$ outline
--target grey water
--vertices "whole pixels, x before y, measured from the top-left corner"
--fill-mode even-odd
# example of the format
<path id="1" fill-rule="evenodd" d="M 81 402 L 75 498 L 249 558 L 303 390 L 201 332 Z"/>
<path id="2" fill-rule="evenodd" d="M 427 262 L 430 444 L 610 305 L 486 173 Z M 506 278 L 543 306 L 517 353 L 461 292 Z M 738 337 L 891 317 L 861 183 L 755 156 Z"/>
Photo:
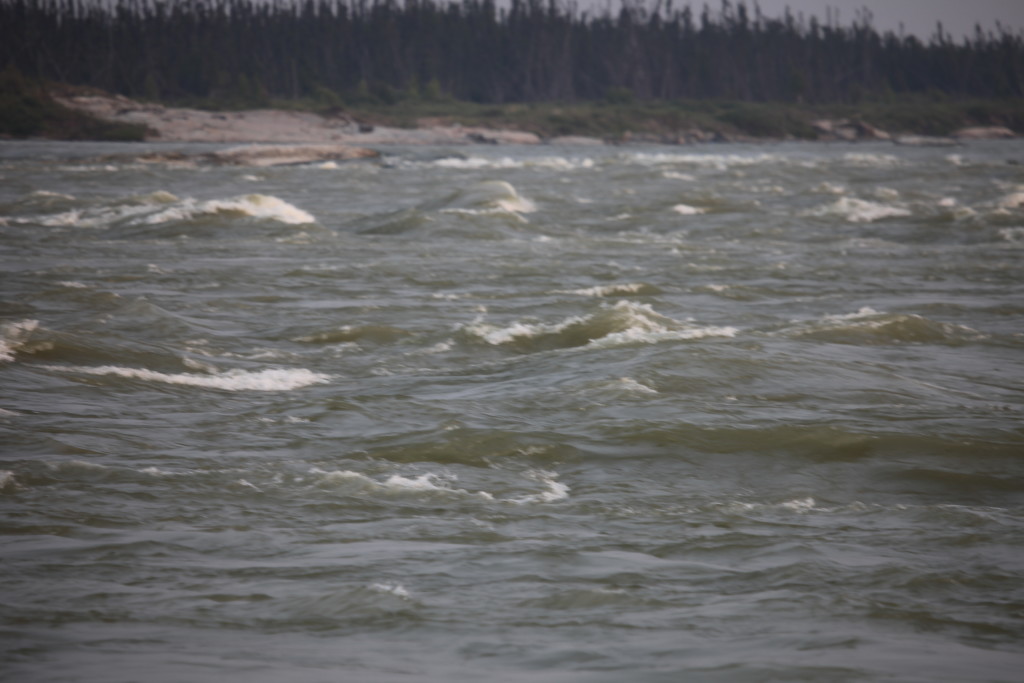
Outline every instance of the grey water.
<path id="1" fill-rule="evenodd" d="M 0 151 L 0 680 L 57 682 L 740 681 L 1018 681 L 1024 659 L 1024 143 L 1017 141 L 934 148 L 786 143 L 773 145 L 393 148 L 379 160 L 267 168 L 139 162 L 139 153 L 173 146 L 7 142 Z"/>

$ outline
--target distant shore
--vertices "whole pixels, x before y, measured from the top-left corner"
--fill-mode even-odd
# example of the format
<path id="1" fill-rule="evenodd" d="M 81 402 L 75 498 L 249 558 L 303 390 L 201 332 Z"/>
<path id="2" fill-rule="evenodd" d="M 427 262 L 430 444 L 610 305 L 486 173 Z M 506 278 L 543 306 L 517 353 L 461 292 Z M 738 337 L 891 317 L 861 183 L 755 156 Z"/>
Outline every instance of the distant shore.
<path id="1" fill-rule="evenodd" d="M 961 126 L 940 134 L 924 120 L 919 130 L 888 131 L 880 124 L 858 115 L 813 118 L 814 111 L 805 114 L 802 120 L 770 126 L 772 116 L 795 118 L 792 110 L 750 106 L 735 110 L 747 116 L 746 122 L 734 112 L 732 117 L 690 116 L 670 111 L 659 116 L 655 108 L 614 109 L 597 105 L 509 105 L 505 107 L 476 108 L 465 103 L 377 110 L 315 112 L 311 110 L 268 108 L 233 111 L 215 111 L 141 102 L 117 95 L 68 93 L 53 96 L 59 105 L 114 125 L 138 127 L 146 131 L 145 139 L 172 142 L 322 144 L 358 146 L 492 144 L 592 144 L 638 142 L 677 144 L 794 139 L 849 142 L 887 140 L 900 144 L 952 144 L 965 139 L 1000 139 L 1017 137 L 1016 131 L 1005 125 L 978 125 L 966 118 Z"/>

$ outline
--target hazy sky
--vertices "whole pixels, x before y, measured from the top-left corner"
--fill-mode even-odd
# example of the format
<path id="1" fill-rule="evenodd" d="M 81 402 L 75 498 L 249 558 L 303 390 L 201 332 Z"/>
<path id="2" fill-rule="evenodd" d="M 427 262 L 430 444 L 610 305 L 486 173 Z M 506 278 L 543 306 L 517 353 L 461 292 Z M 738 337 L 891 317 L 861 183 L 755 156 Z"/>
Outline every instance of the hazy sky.
<path id="1" fill-rule="evenodd" d="M 863 7 L 870 9 L 874 16 L 874 27 L 880 31 L 898 31 L 901 21 L 906 31 L 927 39 L 934 34 L 936 22 L 941 20 L 946 31 L 958 38 L 966 34 L 973 34 L 975 24 L 980 23 L 983 29 L 994 29 L 996 20 L 1016 32 L 1024 29 L 1024 0 L 786 0 L 757 0 L 763 12 L 769 16 L 780 16 L 788 5 L 794 14 L 800 12 L 816 15 L 821 21 L 825 19 L 827 7 L 838 8 L 840 23 L 849 24 L 854 18 L 856 9 Z M 711 0 L 706 3 L 714 10 L 720 6 L 720 0 Z M 691 0 L 690 4 L 695 9 L 702 7 L 705 1 Z M 752 0 L 747 1 L 748 6 L 753 4 Z"/>

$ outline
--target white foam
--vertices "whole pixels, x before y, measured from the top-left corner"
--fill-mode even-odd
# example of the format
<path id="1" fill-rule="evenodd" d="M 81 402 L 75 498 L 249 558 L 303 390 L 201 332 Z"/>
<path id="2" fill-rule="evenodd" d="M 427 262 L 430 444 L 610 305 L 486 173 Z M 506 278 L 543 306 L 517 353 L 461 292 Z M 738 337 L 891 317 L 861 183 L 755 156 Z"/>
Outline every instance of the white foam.
<path id="1" fill-rule="evenodd" d="M 739 513 L 771 511 L 785 511 L 803 514 L 810 512 L 831 512 L 831 510 L 817 507 L 815 499 L 810 497 L 776 503 L 754 503 L 735 501 L 724 504 L 720 504 L 713 506 Z"/>
<path id="2" fill-rule="evenodd" d="M 1024 191 L 1017 191 L 1001 197 L 997 204 L 998 208 L 1005 209 L 1016 209 L 1024 207 Z"/>
<path id="3" fill-rule="evenodd" d="M 725 154 L 685 154 L 663 153 L 635 153 L 625 156 L 625 161 L 647 166 L 682 164 L 722 171 L 737 167 L 746 167 L 764 164 L 792 163 L 792 159 L 778 155 L 766 154 L 747 155 Z"/>
<path id="4" fill-rule="evenodd" d="M 440 495 L 489 502 L 511 503 L 517 505 L 550 503 L 568 499 L 570 487 L 558 481 L 557 473 L 541 470 L 531 470 L 524 473 L 526 479 L 541 484 L 541 491 L 516 497 L 499 499 L 485 490 L 471 491 L 452 485 L 459 479 L 453 474 L 439 474 L 430 472 L 409 476 L 393 474 L 381 480 L 361 473 L 348 470 L 328 471 L 315 467 L 308 470 L 319 484 L 354 489 L 369 493 L 387 495 Z"/>
<path id="5" fill-rule="evenodd" d="M 591 297 L 598 297 L 619 296 L 638 293 L 649 287 L 643 283 L 624 283 L 618 284 L 592 287 L 574 290 L 558 290 L 561 292 Z"/>
<path id="6" fill-rule="evenodd" d="M 568 499 L 570 487 L 558 481 L 556 473 L 540 470 L 526 473 L 527 478 L 540 482 L 544 487 L 541 492 L 506 500 L 519 505 L 537 503 L 550 503 Z"/>
<path id="7" fill-rule="evenodd" d="M 880 312 L 870 307 L 860 307 L 858 311 L 846 314 L 829 314 L 824 316 L 824 319 L 833 321 L 842 320 L 850 320 L 867 318 L 880 315 Z"/>
<path id="8" fill-rule="evenodd" d="M 143 222 L 147 224 L 156 224 L 174 221 L 189 220 L 203 215 L 230 214 L 237 214 L 289 224 L 300 224 L 315 223 L 317 219 L 309 213 L 273 196 L 258 194 L 250 194 L 231 198 L 200 201 L 193 199 L 182 200 L 173 206 L 146 217 Z"/>
<path id="9" fill-rule="evenodd" d="M 802 215 L 813 217 L 840 217 L 852 223 L 872 222 L 891 217 L 902 217 L 911 215 L 911 211 L 904 208 L 848 197 L 841 197 L 833 203 L 806 212 Z"/>
<path id="10" fill-rule="evenodd" d="M 0 490 L 13 489 L 18 488 L 18 485 L 16 481 L 14 472 L 7 470 L 0 470 Z"/>
<path id="11" fill-rule="evenodd" d="M 382 482 L 360 473 L 348 470 L 326 471 L 319 468 L 312 468 L 309 473 L 316 476 L 320 482 L 332 485 L 353 485 L 366 491 L 389 494 L 406 494 L 441 493 L 449 495 L 464 496 L 494 501 L 494 496 L 485 491 L 472 492 L 451 486 L 450 482 L 458 479 L 452 475 L 444 477 L 430 472 L 411 477 L 406 477 L 396 474 L 390 476 Z"/>
<path id="12" fill-rule="evenodd" d="M 468 333 L 482 339 L 492 345 L 499 345 L 564 333 L 578 327 L 584 334 L 590 335 L 586 345 L 593 347 L 604 347 L 637 343 L 654 343 L 670 340 L 690 340 L 711 337 L 734 337 L 738 328 L 713 326 L 703 327 L 677 321 L 655 312 L 649 304 L 641 304 L 627 300 L 621 300 L 612 305 L 603 305 L 599 312 L 586 316 L 572 316 L 554 324 L 517 322 L 505 327 L 498 327 L 485 323 L 479 318 L 463 329 Z"/>
<path id="13" fill-rule="evenodd" d="M 842 185 L 826 181 L 822 181 L 811 190 L 816 193 L 826 194 L 841 195 L 846 194 L 846 188 Z"/>
<path id="14" fill-rule="evenodd" d="M 410 599 L 410 593 L 400 584 L 393 584 L 375 583 L 370 585 L 370 589 L 374 591 L 395 596 L 404 599 Z"/>
<path id="15" fill-rule="evenodd" d="M 38 328 L 38 320 L 28 319 L 0 324 L 0 362 L 12 362 L 15 358 L 15 354 L 27 341 L 32 332 Z"/>
<path id="16" fill-rule="evenodd" d="M 815 499 L 811 497 L 801 499 L 797 499 L 780 503 L 779 507 L 799 513 L 805 513 L 814 510 L 816 507 L 816 503 Z"/>
<path id="17" fill-rule="evenodd" d="M 456 158 L 446 158 L 433 161 L 432 165 L 443 168 L 466 170 L 475 170 L 490 169 L 497 170 L 531 168 L 537 168 L 560 171 L 580 170 L 594 168 L 595 162 L 591 158 L 573 159 L 557 156 L 547 156 L 528 159 L 513 159 L 509 157 L 491 158 L 478 157 Z"/>
<path id="18" fill-rule="evenodd" d="M 1024 227 L 1012 227 L 1000 229 L 998 232 L 999 236 L 1004 240 L 1013 243 L 1020 243 L 1024 242 Z"/>
<path id="19" fill-rule="evenodd" d="M 258 371 L 232 370 L 212 375 L 204 375 L 184 373 L 170 374 L 145 369 L 115 366 L 44 366 L 48 369 L 100 376 L 113 376 L 172 384 L 233 391 L 287 391 L 327 382 L 331 376 L 304 369 L 269 369 Z"/>
<path id="20" fill-rule="evenodd" d="M 658 394 L 658 391 L 634 379 L 627 377 L 623 377 L 618 380 L 619 387 L 630 392 L 646 394 Z"/>
<path id="21" fill-rule="evenodd" d="M 848 153 L 843 156 L 843 160 L 850 165 L 862 167 L 869 167 L 884 168 L 896 166 L 902 163 L 898 156 L 887 154 L 865 153 Z"/>
<path id="22" fill-rule="evenodd" d="M 672 211 L 678 214 L 687 216 L 692 215 L 697 215 L 706 213 L 706 209 L 680 203 L 672 207 Z"/>

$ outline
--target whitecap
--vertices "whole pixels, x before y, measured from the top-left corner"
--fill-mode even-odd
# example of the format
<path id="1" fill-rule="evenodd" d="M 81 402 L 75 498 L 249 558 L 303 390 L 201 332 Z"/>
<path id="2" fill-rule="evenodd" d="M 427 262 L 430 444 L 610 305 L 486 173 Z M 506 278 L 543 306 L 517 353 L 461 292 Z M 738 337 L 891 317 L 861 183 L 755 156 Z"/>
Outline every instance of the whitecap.
<path id="1" fill-rule="evenodd" d="M 632 294 L 651 293 L 656 289 L 644 283 L 622 283 L 620 284 L 597 286 L 573 290 L 559 290 L 559 293 L 565 293 L 591 297 L 598 297 L 621 296 Z"/>
<path id="2" fill-rule="evenodd" d="M 410 593 L 400 584 L 374 583 L 370 585 L 370 589 L 380 593 L 389 594 L 404 599 L 410 599 Z"/>
<path id="3" fill-rule="evenodd" d="M 778 155 L 768 154 L 745 155 L 729 154 L 684 154 L 662 153 L 636 153 L 625 156 L 626 161 L 646 166 L 669 165 L 690 165 L 720 171 L 724 171 L 736 167 L 746 167 L 764 164 L 792 163 L 792 159 Z"/>
<path id="4" fill-rule="evenodd" d="M 147 224 L 158 224 L 166 222 L 189 220 L 205 215 L 228 214 L 237 214 L 294 225 L 312 223 L 316 222 L 315 217 L 303 210 L 274 196 L 258 194 L 250 194 L 224 199 L 215 199 L 203 201 L 192 199 L 185 199 L 173 206 L 148 216 L 142 221 Z"/>
<path id="5" fill-rule="evenodd" d="M 494 500 L 493 495 L 485 491 L 472 492 L 451 486 L 451 482 L 457 479 L 454 475 L 443 476 L 430 472 L 410 477 L 394 474 L 381 481 L 360 473 L 349 470 L 326 471 L 319 468 L 312 468 L 309 472 L 316 477 L 319 483 L 334 486 L 349 486 L 368 492 L 390 494 L 440 494 Z"/>
<path id="6" fill-rule="evenodd" d="M 570 487 L 563 483 L 557 481 L 558 474 L 548 471 L 541 470 L 527 472 L 525 476 L 530 479 L 540 482 L 543 486 L 543 490 L 534 494 L 529 494 L 505 501 L 520 505 L 536 503 L 550 503 L 564 500 L 569 497 Z"/>
<path id="7" fill-rule="evenodd" d="M 997 204 L 998 208 L 1006 210 L 1011 209 L 1016 209 L 1024 207 L 1024 191 L 1017 191 L 1001 197 Z"/>
<path id="8" fill-rule="evenodd" d="M 828 181 L 824 181 L 812 188 L 812 192 L 823 194 L 843 195 L 848 190 L 842 185 Z"/>
<path id="9" fill-rule="evenodd" d="M 634 379 L 627 377 L 623 377 L 618 380 L 619 387 L 629 392 L 645 394 L 658 394 L 658 391 Z"/>
<path id="10" fill-rule="evenodd" d="M 331 376 L 301 368 L 291 369 L 267 369 L 259 371 L 249 371 L 237 369 L 215 374 L 164 373 L 146 369 L 116 366 L 43 366 L 53 370 L 100 376 L 112 376 L 171 384 L 232 391 L 287 391 L 327 382 Z"/>
<path id="11" fill-rule="evenodd" d="M 999 236 L 1005 241 L 1013 243 L 1020 243 L 1024 242 L 1024 227 L 1012 227 L 1000 229 L 998 232 Z"/>
<path id="12" fill-rule="evenodd" d="M 738 331 L 735 327 L 699 326 L 674 320 L 655 312 L 649 304 L 641 304 L 627 300 L 621 300 L 612 305 L 605 304 L 595 313 L 585 316 L 573 316 L 556 323 L 532 323 L 519 321 L 503 327 L 491 325 L 479 318 L 463 328 L 463 331 L 492 345 L 501 345 L 515 343 L 543 343 L 564 348 L 584 346 L 603 347 L 637 343 L 654 343 L 670 340 L 690 340 L 708 337 L 734 337 Z"/>
<path id="13" fill-rule="evenodd" d="M 839 217 L 853 223 L 873 222 L 885 218 L 910 216 L 912 212 L 904 208 L 848 197 L 841 197 L 833 203 L 806 212 L 802 215 L 810 217 Z"/>
<path id="14" fill-rule="evenodd" d="M 18 484 L 15 478 L 15 474 L 13 471 L 5 470 L 0 470 L 0 490 L 11 490 L 19 488 Z"/>
<path id="15" fill-rule="evenodd" d="M 678 214 L 686 216 L 703 214 L 708 211 L 705 209 L 681 203 L 673 206 L 671 210 Z"/>
<path id="16" fill-rule="evenodd" d="M 902 163 L 899 157 L 889 154 L 863 153 L 848 153 L 843 156 L 843 159 L 847 164 L 860 167 L 865 167 L 886 168 L 896 166 Z"/>
<path id="17" fill-rule="evenodd" d="M 9 322 L 0 324 L 0 362 L 9 362 L 14 360 L 16 351 L 25 345 L 33 331 L 37 329 L 39 324 L 37 320 L 26 319 L 19 321 Z"/>

